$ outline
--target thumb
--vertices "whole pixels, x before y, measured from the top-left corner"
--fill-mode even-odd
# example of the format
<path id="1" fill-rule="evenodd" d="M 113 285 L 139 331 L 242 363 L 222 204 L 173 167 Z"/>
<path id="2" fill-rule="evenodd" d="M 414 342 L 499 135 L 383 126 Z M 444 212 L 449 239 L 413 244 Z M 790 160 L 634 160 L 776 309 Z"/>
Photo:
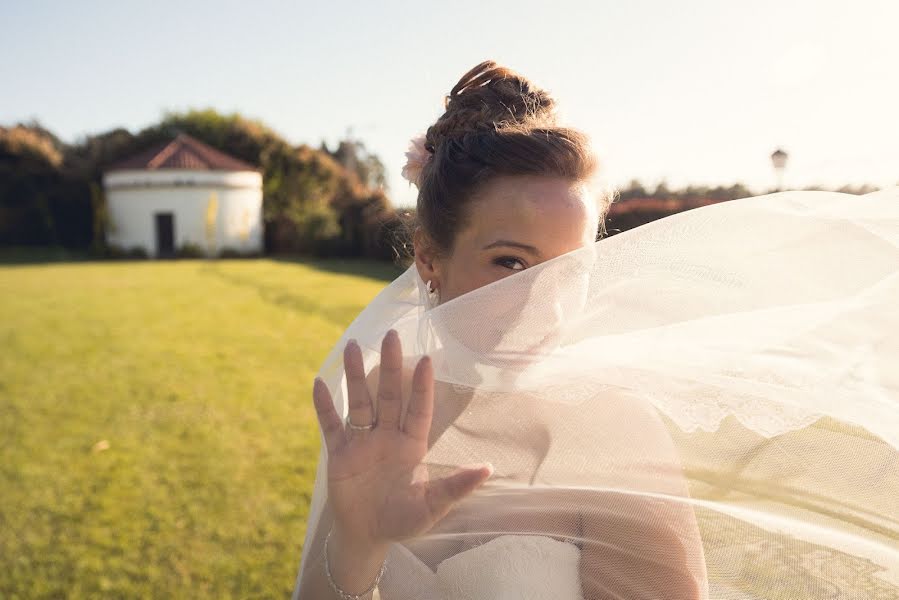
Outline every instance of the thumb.
<path id="1" fill-rule="evenodd" d="M 453 474 L 444 478 L 428 482 L 426 486 L 425 498 L 431 514 L 435 520 L 442 518 L 449 511 L 453 504 L 470 494 L 493 474 L 494 468 L 490 463 L 471 468 L 464 468 Z"/>

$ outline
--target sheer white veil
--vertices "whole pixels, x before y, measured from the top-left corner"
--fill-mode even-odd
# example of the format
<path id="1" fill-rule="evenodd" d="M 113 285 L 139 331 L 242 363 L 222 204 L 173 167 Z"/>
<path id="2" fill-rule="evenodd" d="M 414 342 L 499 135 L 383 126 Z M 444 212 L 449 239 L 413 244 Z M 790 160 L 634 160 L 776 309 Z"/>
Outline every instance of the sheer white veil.
<path id="1" fill-rule="evenodd" d="M 899 187 L 862 196 L 825 192 L 786 192 L 722 203 L 674 215 L 597 242 L 432 308 L 414 265 L 386 288 L 349 327 L 320 368 L 341 416 L 346 412 L 341 351 L 349 338 L 360 342 L 367 367 L 377 364 L 381 339 L 388 329 L 398 330 L 409 364 L 424 353 L 433 358 L 437 383 L 437 412 L 426 464 L 433 475 L 466 464 L 490 461 L 496 470 L 492 479 L 421 538 L 403 541 L 389 557 L 381 598 L 427 597 L 424 579 L 448 558 L 501 535 L 537 535 L 573 541 L 581 552 L 580 583 L 584 597 L 623 598 L 688 597 L 735 598 L 899 598 Z M 321 458 L 310 510 L 302 561 L 319 552 L 330 524 L 326 493 L 326 464 Z"/>

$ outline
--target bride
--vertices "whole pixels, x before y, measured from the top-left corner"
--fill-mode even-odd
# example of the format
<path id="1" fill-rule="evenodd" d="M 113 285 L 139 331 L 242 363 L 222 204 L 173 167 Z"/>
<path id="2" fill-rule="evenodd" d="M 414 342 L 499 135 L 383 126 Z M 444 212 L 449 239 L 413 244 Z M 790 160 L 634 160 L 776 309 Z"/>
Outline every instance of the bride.
<path id="1" fill-rule="evenodd" d="M 846 198 L 783 195 L 713 206 L 597 242 L 609 200 L 596 189 L 597 162 L 583 133 L 557 125 L 552 97 L 520 75 L 487 60 L 466 73 L 448 95 L 445 112 L 411 148 L 403 174 L 419 188 L 413 265 L 358 316 L 324 364 L 312 392 L 324 442 L 294 598 L 420 599 L 529 598 L 535 599 L 824 597 L 818 591 L 853 589 L 889 594 L 899 591 L 899 552 L 886 550 L 897 538 L 897 444 L 896 378 L 887 365 L 899 348 L 871 329 L 871 314 L 885 317 L 896 299 L 897 203 L 866 196 L 848 214 Z M 842 221 L 859 227 L 838 250 L 826 242 Z M 838 278 L 813 269 L 830 258 L 854 268 Z M 832 468 L 809 465 L 827 449 Z M 805 284 L 795 279 L 799 263 L 811 269 Z M 880 322 L 881 328 L 899 325 L 895 314 Z M 752 219 L 768 233 L 746 232 Z M 863 495 L 846 481 L 869 485 Z"/>

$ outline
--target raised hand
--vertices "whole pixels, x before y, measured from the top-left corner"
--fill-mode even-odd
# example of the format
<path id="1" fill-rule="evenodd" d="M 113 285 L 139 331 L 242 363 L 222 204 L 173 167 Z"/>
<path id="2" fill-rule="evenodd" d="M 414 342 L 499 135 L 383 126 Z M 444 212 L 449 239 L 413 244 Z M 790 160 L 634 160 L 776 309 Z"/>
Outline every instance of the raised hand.
<path id="1" fill-rule="evenodd" d="M 370 397 L 360 348 L 352 341 L 346 346 L 344 357 L 348 394 L 348 423 L 344 423 L 335 410 L 330 393 L 323 381 L 316 379 L 312 395 L 328 451 L 328 497 L 334 516 L 334 529 L 345 544 L 358 548 L 382 548 L 390 542 L 420 535 L 428 530 L 449 511 L 453 504 L 473 491 L 491 475 L 489 465 L 461 470 L 445 478 L 430 481 L 422 461 L 428 449 L 428 438 L 434 406 L 434 379 L 430 358 L 424 357 L 417 363 L 412 380 L 412 392 L 404 416 L 402 390 L 402 351 L 398 335 L 392 329 L 383 339 L 376 409 Z"/>

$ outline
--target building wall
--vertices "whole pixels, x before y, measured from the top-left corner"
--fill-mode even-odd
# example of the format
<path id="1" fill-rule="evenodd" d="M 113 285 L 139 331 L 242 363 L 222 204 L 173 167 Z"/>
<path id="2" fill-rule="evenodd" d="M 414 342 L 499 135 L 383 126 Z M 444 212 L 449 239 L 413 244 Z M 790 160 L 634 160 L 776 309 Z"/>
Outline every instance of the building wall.
<path id="1" fill-rule="evenodd" d="M 104 181 L 110 226 L 107 236 L 107 243 L 125 248 L 142 247 L 151 256 L 157 256 L 155 221 L 155 213 L 170 212 L 174 215 L 174 245 L 176 249 L 187 244 L 199 246 L 211 256 L 226 248 L 246 252 L 261 252 L 263 247 L 261 174 L 254 172 L 220 172 L 173 170 L 169 171 L 118 171 L 107 174 Z M 210 208 L 210 201 L 214 201 L 214 217 L 211 221 L 206 218 Z M 213 226 L 207 232 L 207 224 Z"/>

